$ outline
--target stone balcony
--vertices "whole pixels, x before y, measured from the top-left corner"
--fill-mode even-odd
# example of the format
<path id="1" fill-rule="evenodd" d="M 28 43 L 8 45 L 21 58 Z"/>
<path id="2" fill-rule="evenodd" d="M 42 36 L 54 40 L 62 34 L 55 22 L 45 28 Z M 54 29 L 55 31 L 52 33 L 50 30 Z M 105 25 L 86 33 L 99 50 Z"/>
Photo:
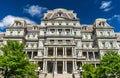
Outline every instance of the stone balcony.
<path id="1" fill-rule="evenodd" d="M 75 35 L 71 34 L 48 34 L 45 36 L 50 37 L 73 37 Z"/>
<path id="2" fill-rule="evenodd" d="M 38 41 L 38 38 L 24 38 L 28 41 Z"/>
<path id="3" fill-rule="evenodd" d="M 75 45 L 75 43 L 69 42 L 71 43 L 65 42 L 48 42 L 50 43 L 45 43 L 45 45 Z"/>
<path id="4" fill-rule="evenodd" d="M 36 50 L 39 48 L 37 47 L 26 47 L 25 50 L 31 49 Z"/>
<path id="5" fill-rule="evenodd" d="M 84 56 L 78 56 L 77 59 L 80 59 L 85 60 L 87 58 Z"/>
<path id="6" fill-rule="evenodd" d="M 117 39 L 117 38 L 114 34 L 112 35 L 97 35 L 96 38 L 107 39 L 105 38 L 110 39 L 115 39 L 113 38 Z"/>
<path id="7" fill-rule="evenodd" d="M 108 50 L 115 49 L 120 49 L 117 47 L 102 47 L 99 49 L 108 49 L 106 50 L 110 49 Z"/>
<path id="8" fill-rule="evenodd" d="M 24 38 L 24 35 L 6 35 L 5 33 L 4 38 L 9 38 L 7 37 L 12 38 Z"/>

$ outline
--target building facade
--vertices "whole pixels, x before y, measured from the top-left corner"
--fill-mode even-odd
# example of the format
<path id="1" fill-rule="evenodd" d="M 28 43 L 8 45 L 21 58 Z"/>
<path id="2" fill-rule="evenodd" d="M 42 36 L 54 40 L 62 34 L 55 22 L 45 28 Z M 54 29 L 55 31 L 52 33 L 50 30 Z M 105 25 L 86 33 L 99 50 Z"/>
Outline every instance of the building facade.
<path id="1" fill-rule="evenodd" d="M 39 73 L 39 77 L 42 78 L 49 78 L 54 75 L 54 78 L 60 78 L 58 77 L 69 78 L 79 78 L 80 74 L 79 76 L 78 70 L 81 66 L 87 63 L 92 63 L 95 67 L 99 64 L 99 60 L 106 50 L 111 50 L 111 49 L 116 51 L 119 52 L 120 48 L 120 33 L 115 33 L 113 27 L 109 25 L 106 21 L 106 19 L 100 18 L 96 19 L 94 23 L 91 25 L 82 25 L 80 24 L 80 20 L 81 19 L 77 18 L 77 14 L 75 12 L 74 14 L 72 10 L 68 10 L 59 8 L 52 10 L 48 10 L 48 12 L 44 14 L 44 16 L 41 20 L 41 24 L 39 25 L 33 25 L 27 24 L 27 22 L 23 19 L 17 18 L 19 19 L 15 19 L 14 23 L 7 27 L 6 32 L 0 34 L 0 43 L 2 43 L 6 44 L 7 39 L 8 40 L 16 40 L 25 44 L 25 53 L 27 53 L 29 58 L 31 62 L 36 63 L 37 63 L 41 72 Z"/>

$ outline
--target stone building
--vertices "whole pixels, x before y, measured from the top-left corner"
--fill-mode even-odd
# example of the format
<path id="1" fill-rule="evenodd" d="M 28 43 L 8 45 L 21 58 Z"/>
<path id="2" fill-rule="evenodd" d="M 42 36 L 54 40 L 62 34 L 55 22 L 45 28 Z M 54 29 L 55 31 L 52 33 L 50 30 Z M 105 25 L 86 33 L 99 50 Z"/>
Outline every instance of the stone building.
<path id="1" fill-rule="evenodd" d="M 7 27 L 6 32 L 0 34 L 0 43 L 2 43 L 2 41 L 5 45 L 7 40 L 16 40 L 25 44 L 25 53 L 27 53 L 29 58 L 31 62 L 36 63 L 38 64 L 40 72 L 39 73 L 39 77 L 42 78 L 52 78 L 50 77 L 58 78 L 62 78 L 60 77 L 67 78 L 80 78 L 80 74 L 78 70 L 81 66 L 87 63 L 92 63 L 95 67 L 99 64 L 99 60 L 106 50 L 115 50 L 119 52 L 120 46 L 120 33 L 115 33 L 113 27 L 109 25 L 106 21 L 106 19 L 100 18 L 96 19 L 94 23 L 91 25 L 81 25 L 80 23 L 80 19 L 78 18 L 76 13 L 73 13 L 73 11 L 59 8 L 60 9 L 48 10 L 48 11 L 41 20 L 41 24 L 39 25 L 31 25 L 27 23 L 24 19 L 20 19 L 20 18 L 14 20 L 14 23 Z"/>

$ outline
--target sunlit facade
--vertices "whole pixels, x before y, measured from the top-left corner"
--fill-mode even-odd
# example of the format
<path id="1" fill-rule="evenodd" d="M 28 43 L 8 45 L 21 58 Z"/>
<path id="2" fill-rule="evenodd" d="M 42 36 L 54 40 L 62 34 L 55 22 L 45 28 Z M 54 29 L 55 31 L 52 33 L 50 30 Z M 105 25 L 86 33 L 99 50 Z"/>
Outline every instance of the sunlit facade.
<path id="1" fill-rule="evenodd" d="M 33 25 L 27 24 L 27 22 L 23 19 L 17 18 L 19 19 L 15 19 L 14 23 L 7 27 L 6 32 L 0 34 L 0 43 L 2 43 L 2 41 L 5 45 L 7 40 L 16 40 L 25 44 L 25 53 L 27 53 L 29 58 L 31 62 L 36 63 L 38 64 L 40 72 L 39 73 L 39 77 L 42 78 L 52 78 L 54 75 L 54 78 L 80 78 L 80 72 L 78 69 L 83 65 L 87 63 L 92 63 L 95 67 L 99 64 L 99 60 L 106 50 L 115 50 L 119 52 L 120 46 L 120 33 L 115 33 L 113 27 L 109 25 L 106 21 L 106 19 L 100 18 L 95 20 L 95 22 L 91 25 L 81 25 L 80 23 L 80 19 L 76 17 L 78 15 L 71 10 L 62 9 L 60 8 L 61 9 L 48 10 L 48 12 L 44 14 L 44 16 L 41 20 L 41 21 L 40 25 Z"/>

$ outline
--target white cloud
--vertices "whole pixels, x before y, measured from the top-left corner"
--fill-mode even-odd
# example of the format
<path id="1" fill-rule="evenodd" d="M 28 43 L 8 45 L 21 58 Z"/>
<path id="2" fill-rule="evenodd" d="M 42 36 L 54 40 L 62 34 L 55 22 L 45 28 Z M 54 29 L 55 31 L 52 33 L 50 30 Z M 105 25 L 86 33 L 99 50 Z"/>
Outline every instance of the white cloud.
<path id="1" fill-rule="evenodd" d="M 112 17 L 107 20 L 109 21 L 113 21 L 114 20 L 120 24 L 120 15 L 116 15 L 112 16 Z"/>
<path id="2" fill-rule="evenodd" d="M 112 8 L 113 7 L 109 8 L 105 8 L 104 11 L 107 12 L 111 10 Z"/>
<path id="3" fill-rule="evenodd" d="M 47 10 L 47 8 L 38 6 L 39 5 L 30 5 L 32 6 L 27 5 L 24 9 L 24 11 L 32 16 L 37 16 L 41 17 L 43 14 L 43 12 Z"/>
<path id="4" fill-rule="evenodd" d="M 112 1 L 102 1 L 100 8 L 101 9 L 104 11 L 106 11 L 106 12 L 111 10 L 112 9 L 111 5 Z"/>
<path id="5" fill-rule="evenodd" d="M 0 22 L 0 27 L 5 27 L 13 23 L 16 18 L 18 18 L 25 19 L 27 23 L 32 24 L 37 24 L 35 22 L 27 18 L 23 17 L 11 16 L 13 15 L 8 15 L 4 17 Z"/>

